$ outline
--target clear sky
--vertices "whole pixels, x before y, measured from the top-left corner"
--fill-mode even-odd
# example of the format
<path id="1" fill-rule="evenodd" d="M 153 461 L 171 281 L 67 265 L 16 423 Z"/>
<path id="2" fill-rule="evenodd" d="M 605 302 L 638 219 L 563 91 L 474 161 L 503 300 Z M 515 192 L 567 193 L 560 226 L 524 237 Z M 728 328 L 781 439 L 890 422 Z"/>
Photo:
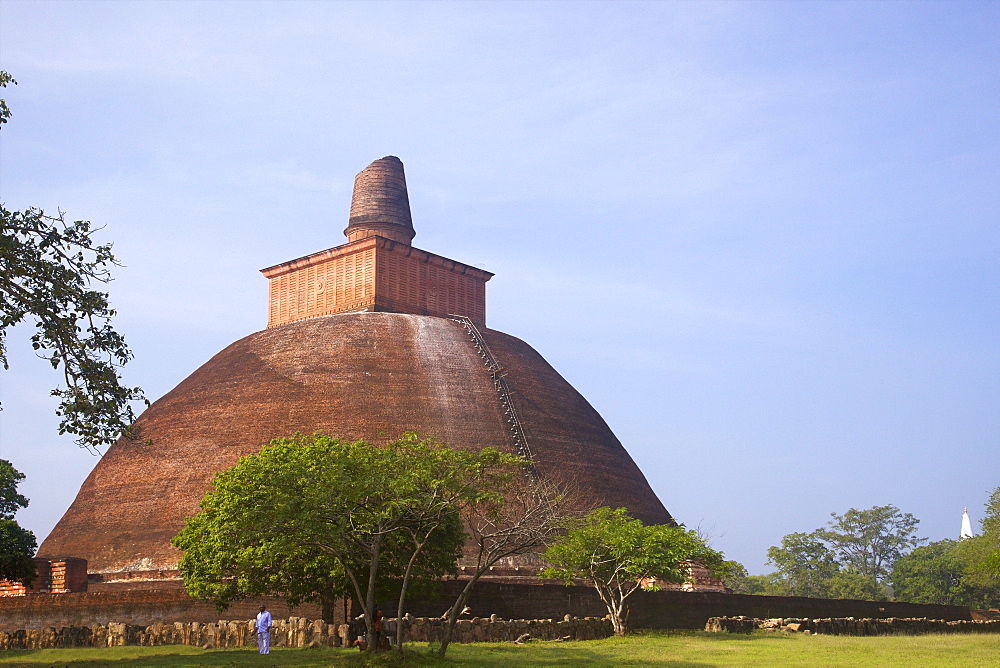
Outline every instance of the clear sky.
<path id="1" fill-rule="evenodd" d="M 111 287 L 119 328 L 137 355 L 125 378 L 158 399 L 227 344 L 265 327 L 266 283 L 258 269 L 343 243 L 353 176 L 375 158 L 397 154 L 405 165 L 418 247 L 496 272 L 488 287 L 488 325 L 528 341 L 602 413 L 671 512 L 754 573 L 765 572 L 766 549 L 787 533 L 818 528 L 835 512 L 890 503 L 919 517 L 922 536 L 957 538 L 965 505 L 976 525 L 1000 475 L 1000 2 L 678 2 L 630 3 L 1 2 L 0 65 L 20 82 L 3 93 L 15 114 L 0 136 L 0 197 L 9 209 L 37 206 L 96 222 L 124 264 Z M 51 396 L 58 377 L 30 352 L 24 327 L 11 333 L 12 369 L 1 376 L 0 454 L 29 476 L 22 487 L 32 503 L 18 518 L 42 539 L 67 508 L 96 459 L 57 434 Z"/>

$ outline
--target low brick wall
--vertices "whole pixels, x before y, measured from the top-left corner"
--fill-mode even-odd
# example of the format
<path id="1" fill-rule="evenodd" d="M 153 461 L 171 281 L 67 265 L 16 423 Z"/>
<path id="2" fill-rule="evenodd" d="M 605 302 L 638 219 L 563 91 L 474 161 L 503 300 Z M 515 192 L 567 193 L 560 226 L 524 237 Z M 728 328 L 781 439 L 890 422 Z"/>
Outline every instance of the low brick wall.
<path id="1" fill-rule="evenodd" d="M 663 590 L 655 592 L 638 591 L 626 601 L 629 612 L 628 621 L 630 628 L 667 629 L 703 629 L 709 618 L 743 616 L 765 619 L 797 617 L 806 618 L 925 618 L 949 620 L 970 620 L 971 616 L 968 607 L 898 602 L 881 602 L 841 599 L 822 599 L 799 597 L 785 597 Z M 577 617 L 603 617 L 608 611 L 592 587 L 545 583 L 501 582 L 479 581 L 469 602 L 473 615 L 484 616 L 495 614 L 503 618 L 560 618 L 567 614 Z M 407 603 L 407 610 L 415 615 L 431 617 L 441 615 L 455 599 L 463 581 L 444 581 L 437 599 Z M 394 605 L 385 605 L 382 609 L 393 610 Z"/>
<path id="2" fill-rule="evenodd" d="M 0 632 L 0 650 L 81 647 L 188 645 L 210 648 L 224 648 L 256 646 L 256 635 L 253 630 L 253 620 L 221 621 L 211 623 L 191 622 L 157 623 L 147 626 L 132 625 L 123 623 L 93 624 L 88 627 L 73 626 Z M 574 619 L 568 617 L 562 620 L 503 620 L 496 618 L 477 618 L 458 621 L 451 640 L 456 643 L 513 641 L 528 633 L 532 640 L 586 640 L 607 637 L 612 634 L 611 621 L 601 618 Z M 273 621 L 272 646 L 297 648 L 308 647 L 350 647 L 364 630 L 363 624 L 327 624 L 321 620 L 292 617 Z M 441 640 L 444 627 L 443 619 L 404 618 L 404 642 L 435 642 Z M 384 632 L 395 638 L 396 619 L 387 619 Z"/>
<path id="3" fill-rule="evenodd" d="M 144 627 L 159 621 L 217 622 L 222 615 L 239 618 L 254 617 L 263 602 L 275 616 L 287 617 L 297 614 L 314 618 L 322 617 L 319 606 L 307 604 L 290 610 L 281 599 L 264 598 L 245 601 L 233 605 L 221 614 L 212 603 L 191 598 L 179 585 L 170 589 L 56 594 L 37 594 L 28 596 L 0 598 L 0 631 L 10 632 L 21 629 L 37 629 L 51 627 L 89 627 L 94 624 L 105 625 L 115 622 Z"/>
<path id="4" fill-rule="evenodd" d="M 216 622 L 220 617 L 249 618 L 256 614 L 258 606 L 264 602 L 275 617 L 322 618 L 318 605 L 304 605 L 290 611 L 280 599 L 254 599 L 242 602 L 221 613 L 210 603 L 189 598 L 179 582 L 150 582 L 141 584 L 160 589 L 99 591 L 0 598 L 0 630 L 77 627 L 118 622 L 145 627 L 157 621 Z M 627 600 L 631 628 L 670 629 L 703 629 L 709 618 L 743 616 L 760 619 L 781 618 L 924 618 L 951 621 L 972 619 L 968 608 L 957 606 L 815 598 L 742 595 L 707 592 L 662 591 L 637 593 Z M 567 614 L 578 618 L 602 617 L 608 613 L 593 588 L 539 582 L 479 581 L 469 602 L 472 616 L 487 618 L 494 614 L 503 619 L 561 619 Z M 451 606 L 465 581 L 451 580 L 440 583 L 436 592 L 419 599 L 412 597 L 405 609 L 415 617 L 438 617 Z M 338 609 L 333 621 L 343 622 L 353 615 Z M 395 601 L 382 600 L 383 610 L 395 612 Z"/>
<path id="5" fill-rule="evenodd" d="M 861 618 L 826 618 L 822 619 L 792 618 L 759 619 L 739 616 L 735 617 L 713 617 L 706 622 L 705 630 L 710 632 L 749 633 L 757 630 L 815 634 L 861 636 L 902 635 L 919 635 L 935 633 L 1000 633 L 1000 621 L 962 620 L 947 621 L 938 619 L 916 618 L 891 618 L 883 619 Z"/>
<path id="6" fill-rule="evenodd" d="M 20 582 L 7 580 L 0 580 L 0 597 L 21 596 L 40 594 L 77 592 L 86 591 L 88 583 L 87 559 L 69 557 L 49 559 L 35 557 L 34 561 L 36 576 L 30 587 Z"/>

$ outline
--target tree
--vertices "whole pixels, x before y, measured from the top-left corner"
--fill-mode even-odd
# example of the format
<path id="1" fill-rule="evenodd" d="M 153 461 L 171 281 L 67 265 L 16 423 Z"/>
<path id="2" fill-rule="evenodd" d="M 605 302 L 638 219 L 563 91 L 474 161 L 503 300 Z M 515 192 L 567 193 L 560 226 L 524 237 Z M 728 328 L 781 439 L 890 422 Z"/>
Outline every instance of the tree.
<path id="1" fill-rule="evenodd" d="M 919 520 L 909 513 L 903 513 L 892 504 L 863 510 L 850 509 L 841 516 L 831 512 L 832 519 L 828 524 L 830 528 L 817 530 L 815 534 L 828 545 L 844 568 L 878 583 L 883 583 L 890 575 L 894 562 L 910 550 L 926 540 L 916 537 L 916 530 Z"/>
<path id="2" fill-rule="evenodd" d="M 118 264 L 109 244 L 97 244 L 90 221 L 66 222 L 63 212 L 51 217 L 38 208 L 10 212 L 0 204 L 0 361 L 5 369 L 9 368 L 5 344 L 6 330 L 27 319 L 34 320 L 37 329 L 31 338 L 32 348 L 56 369 L 61 369 L 65 386 L 54 389 L 52 395 L 61 398 L 56 413 L 60 416 L 59 433 L 74 434 L 80 446 L 93 450 L 112 444 L 123 434 L 134 437 L 132 401 L 146 401 L 141 389 L 122 386 L 119 369 L 133 357 L 124 340 L 110 325 L 115 312 L 110 306 L 107 293 L 92 289 L 92 283 L 107 283 L 111 280 L 110 267 Z M 8 121 L 10 111 L 5 101 L 0 100 L 0 126 Z M 0 72 L 0 88 L 16 82 L 7 72 Z"/>
<path id="3" fill-rule="evenodd" d="M 769 562 L 777 566 L 778 572 L 766 576 L 755 576 L 763 579 L 752 584 L 767 593 L 825 598 L 849 598 L 867 600 L 889 600 L 886 583 L 895 561 L 925 540 L 915 536 L 918 519 L 890 505 L 863 510 L 850 509 L 842 515 L 831 513 L 832 518 L 827 527 L 808 533 L 792 533 L 783 537 L 781 545 L 768 548 Z"/>
<path id="4" fill-rule="evenodd" d="M 429 448 L 408 464 L 407 474 L 415 477 L 426 492 L 416 497 L 400 527 L 408 551 L 397 604 L 397 620 L 402 620 L 406 595 L 414 570 L 427 550 L 440 550 L 440 545 L 432 545 L 443 535 L 459 535 L 463 544 L 467 536 L 463 530 L 461 510 L 495 504 L 503 498 L 502 493 L 514 474 L 525 463 L 521 459 L 490 448 L 477 452 L 462 451 L 444 448 Z M 403 623 L 396 623 L 396 647 L 401 653 L 403 648 Z M 474 534 L 478 524 L 473 520 L 470 524 Z M 446 633 L 449 637 L 454 623 L 448 625 Z"/>
<path id="5" fill-rule="evenodd" d="M 794 533 L 784 536 L 780 546 L 774 546 L 768 549 L 768 561 L 777 567 L 777 573 L 783 584 L 784 595 L 823 598 L 830 596 L 830 580 L 839 570 L 835 556 L 815 533 Z"/>
<path id="6" fill-rule="evenodd" d="M 829 589 L 828 598 L 879 601 L 887 601 L 891 599 L 890 592 L 885 584 L 876 581 L 871 578 L 849 570 L 841 569 L 832 576 L 829 582 Z"/>
<path id="7" fill-rule="evenodd" d="M 0 579 L 23 583 L 28 586 L 35 580 L 36 573 L 33 557 L 37 546 L 35 537 L 32 532 L 21 527 L 13 518 L 18 510 L 27 506 L 29 500 L 17 492 L 17 486 L 25 476 L 14 468 L 8 460 L 0 460 Z"/>
<path id="8" fill-rule="evenodd" d="M 516 459 L 515 466 L 492 469 L 482 488 L 482 493 L 465 501 L 462 506 L 467 536 L 466 559 L 474 562 L 473 571 L 448 612 L 442 640 L 438 652 L 441 657 L 445 655 L 459 615 L 464 608 L 480 578 L 498 563 L 508 558 L 534 552 L 547 545 L 563 531 L 575 494 L 566 488 L 526 470 L 526 461 Z"/>
<path id="9" fill-rule="evenodd" d="M 616 635 L 625 635 L 626 629 L 625 600 L 640 588 L 657 589 L 656 580 L 677 583 L 687 580 L 689 563 L 696 562 L 719 574 L 723 572 L 723 556 L 709 547 L 694 532 L 681 526 L 661 525 L 645 525 L 639 520 L 631 518 L 623 507 L 615 510 L 603 506 L 593 511 L 581 520 L 572 523 L 566 535 L 557 541 L 544 553 L 543 558 L 553 565 L 543 571 L 542 576 L 561 579 L 568 585 L 582 579 L 589 580 L 608 609 Z"/>
<path id="10" fill-rule="evenodd" d="M 779 574 L 775 573 L 763 575 L 749 575 L 745 566 L 735 561 L 727 561 L 723 563 L 725 586 L 734 594 L 783 596 L 788 595 L 784 581 Z"/>
<path id="11" fill-rule="evenodd" d="M 402 599 L 414 579 L 431 579 L 453 571 L 465 539 L 457 506 L 446 501 L 481 495 L 473 481 L 495 467 L 505 467 L 518 459 L 491 449 L 475 452 L 454 450 L 408 434 L 380 448 L 361 441 L 349 444 L 322 434 L 276 439 L 258 453 L 243 457 L 237 465 L 217 475 L 214 490 L 201 501 L 201 510 L 172 541 L 185 552 L 179 566 L 190 595 L 213 600 L 222 607 L 237 599 L 266 594 L 284 596 L 291 606 L 308 599 L 329 605 L 338 595 L 350 595 L 364 608 L 369 650 L 375 650 L 375 600 L 395 589 Z"/>
<path id="12" fill-rule="evenodd" d="M 989 607 L 1000 602 L 1000 582 L 993 586 L 980 584 L 966 576 L 969 566 L 968 555 L 959 541 L 947 539 L 919 547 L 895 562 L 891 580 L 896 599 L 917 603 L 930 603 L 967 606 L 976 608 Z"/>
<path id="13" fill-rule="evenodd" d="M 1000 486 L 991 495 L 987 503 L 981 523 L 981 535 L 960 541 L 960 548 L 967 561 L 966 578 L 973 584 L 991 589 L 1000 588 Z"/>

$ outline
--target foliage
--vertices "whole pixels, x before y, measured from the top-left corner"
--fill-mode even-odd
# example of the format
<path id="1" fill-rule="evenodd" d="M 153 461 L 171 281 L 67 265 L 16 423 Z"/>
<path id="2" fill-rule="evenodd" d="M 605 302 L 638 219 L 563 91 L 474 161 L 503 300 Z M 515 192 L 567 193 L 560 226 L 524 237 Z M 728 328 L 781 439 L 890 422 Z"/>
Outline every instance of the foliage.
<path id="1" fill-rule="evenodd" d="M 744 582 L 738 590 L 734 589 L 734 593 L 776 596 L 787 596 L 789 595 L 785 581 L 776 573 L 770 573 L 761 575 L 748 575 Z"/>
<path id="2" fill-rule="evenodd" d="M 961 541 L 946 539 L 917 548 L 897 561 L 892 572 L 891 581 L 897 600 L 919 603 L 930 603 L 969 606 L 975 608 L 986 608 L 1000 604 L 1000 582 L 992 587 L 979 584 L 965 575 L 969 567 L 968 553 Z"/>
<path id="3" fill-rule="evenodd" d="M 19 509 L 27 507 L 29 500 L 17 491 L 18 484 L 25 478 L 24 474 L 16 470 L 9 461 L 0 459 L 0 519 L 11 520 Z"/>
<path id="4" fill-rule="evenodd" d="M 966 577 L 971 583 L 994 591 L 1000 589 L 1000 486 L 991 495 L 986 505 L 981 523 L 981 535 L 961 541 L 960 547 L 967 561 Z"/>
<path id="5" fill-rule="evenodd" d="M 916 537 L 915 532 L 919 520 L 891 505 L 862 510 L 850 509 L 842 515 L 831 513 L 832 518 L 827 527 L 808 533 L 792 533 L 783 537 L 781 545 L 768 548 L 768 561 L 778 568 L 776 572 L 745 583 L 745 587 L 754 589 L 753 593 L 831 598 L 845 598 L 867 600 L 888 600 L 890 596 L 886 584 L 894 562 L 925 540 Z"/>
<path id="6" fill-rule="evenodd" d="M 830 596 L 830 579 L 839 571 L 839 566 L 833 553 L 814 532 L 809 534 L 803 533 L 793 533 L 783 537 L 781 545 L 768 548 L 768 561 L 775 565 L 783 586 L 784 595 L 824 598 Z"/>
<path id="7" fill-rule="evenodd" d="M 28 586 L 35 580 L 36 573 L 33 556 L 37 547 L 36 540 L 32 532 L 21 527 L 16 521 L 3 518 L 0 522 L 0 579 L 23 583 Z"/>
<path id="8" fill-rule="evenodd" d="M 879 601 L 886 601 L 891 600 L 890 590 L 885 584 L 849 570 L 840 570 L 830 578 L 828 598 Z"/>
<path id="9" fill-rule="evenodd" d="M 17 492 L 18 483 L 26 477 L 14 468 L 9 461 L 0 459 L 0 579 L 23 583 L 29 585 L 34 581 L 36 574 L 33 558 L 37 546 L 35 537 L 32 532 L 21 527 L 13 518 L 19 509 L 27 507 L 29 500 Z"/>
<path id="10" fill-rule="evenodd" d="M 11 212 L 0 205 L 0 364 L 9 369 L 5 341 L 6 330 L 27 319 L 35 321 L 36 331 L 31 338 L 32 348 L 56 369 L 61 369 L 65 386 L 54 389 L 52 395 L 61 398 L 56 413 L 60 416 L 59 433 L 73 434 L 81 447 L 93 449 L 112 444 L 123 433 L 134 437 L 132 401 L 145 401 L 141 389 L 122 386 L 119 369 L 133 357 L 123 338 L 112 328 L 111 321 L 116 312 L 110 306 L 107 293 L 92 289 L 92 282 L 106 283 L 111 280 L 110 267 L 117 264 L 109 244 L 97 244 L 90 221 L 67 222 L 62 212 L 51 216 L 36 208 Z M 0 100 L 0 127 L 10 117 L 10 109 Z M 0 72 L 0 88 L 15 81 L 5 72 Z"/>
<path id="11" fill-rule="evenodd" d="M 409 433 L 380 449 L 362 441 L 348 443 L 322 434 L 278 439 L 215 477 L 215 489 L 201 501 L 201 510 L 172 541 L 185 552 L 179 566 L 190 595 L 215 601 L 221 608 L 238 599 L 267 594 L 283 596 L 291 605 L 308 600 L 329 604 L 337 595 L 349 595 L 364 607 L 370 648 L 374 649 L 374 611 L 376 598 L 409 585 L 410 581 L 439 577 L 453 570 L 465 539 L 456 501 L 490 495 L 474 483 L 494 469 L 506 467 L 517 459 L 488 448 L 476 453 L 449 449 Z"/>
<path id="12" fill-rule="evenodd" d="M 818 530 L 816 535 L 827 543 L 846 569 L 877 582 L 882 582 L 888 578 L 894 562 L 904 554 L 926 540 L 916 537 L 916 527 L 920 520 L 908 513 L 903 513 L 892 504 L 863 510 L 850 509 L 841 516 L 831 512 L 832 520 L 828 523 L 830 528 Z"/>
<path id="13" fill-rule="evenodd" d="M 4 99 L 0 99 L 0 125 L 7 123 L 11 115 L 11 112 Z M 4 88 L 9 84 L 17 84 L 17 83 L 10 74 L 5 71 L 0 71 L 0 87 Z"/>
<path id="14" fill-rule="evenodd" d="M 542 557 L 552 565 L 543 571 L 543 577 L 558 578 L 569 584 L 581 579 L 589 580 L 608 609 L 616 635 L 625 635 L 624 601 L 641 587 L 657 589 L 656 580 L 677 584 L 689 578 L 689 565 L 694 561 L 721 575 L 724 570 L 722 555 L 705 544 L 696 533 L 681 526 L 661 525 L 645 525 L 639 520 L 631 518 L 624 508 L 613 509 L 602 507 L 593 511 L 581 520 L 571 522 L 567 534 L 548 548 Z"/>
<path id="15" fill-rule="evenodd" d="M 482 488 L 490 492 L 467 500 L 462 506 L 474 568 L 463 588 L 449 610 L 438 655 L 443 657 L 447 650 L 453 630 L 479 579 L 501 560 L 535 551 L 551 543 L 554 538 L 563 532 L 566 520 L 573 512 L 567 509 L 576 504 L 569 502 L 576 496 L 564 487 L 526 471 L 524 460 L 514 460 L 518 467 L 494 468 Z"/>

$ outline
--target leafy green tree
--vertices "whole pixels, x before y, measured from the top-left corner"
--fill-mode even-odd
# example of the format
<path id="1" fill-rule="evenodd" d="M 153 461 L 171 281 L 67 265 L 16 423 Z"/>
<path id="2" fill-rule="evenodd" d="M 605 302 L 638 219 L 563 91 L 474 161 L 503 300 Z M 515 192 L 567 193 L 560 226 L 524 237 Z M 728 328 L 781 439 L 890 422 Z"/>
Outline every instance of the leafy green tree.
<path id="1" fill-rule="evenodd" d="M 12 212 L 0 205 L 0 361 L 5 369 L 9 368 L 5 344 L 6 330 L 27 319 L 35 321 L 36 331 L 31 337 L 31 344 L 38 355 L 48 360 L 54 369 L 61 370 L 65 386 L 54 389 L 52 395 L 61 398 L 56 413 L 60 416 L 59 433 L 74 434 L 80 446 L 93 450 L 113 443 L 123 434 L 137 436 L 131 427 L 135 418 L 130 402 L 145 400 L 141 389 L 122 386 L 119 369 L 133 357 L 124 340 L 110 325 L 115 312 L 110 306 L 107 293 L 92 289 L 92 283 L 106 283 L 111 280 L 110 267 L 117 264 L 109 244 L 97 244 L 90 221 L 66 222 L 62 213 L 52 217 L 36 208 Z M 0 99 L 0 127 L 10 118 L 10 108 Z M 0 72 L 0 88 L 16 82 L 7 72 Z"/>
<path id="2" fill-rule="evenodd" d="M 788 595 L 786 584 L 783 578 L 777 573 L 761 575 L 749 575 L 745 566 L 735 561 L 725 561 L 723 565 L 725 586 L 734 594 L 785 596 Z"/>
<path id="3" fill-rule="evenodd" d="M 533 475 L 526 475 L 524 460 L 514 460 L 511 466 L 491 469 L 487 478 L 480 487 L 482 493 L 466 500 L 461 507 L 467 533 L 466 561 L 474 564 L 472 573 L 463 573 L 467 578 L 464 586 L 448 611 L 441 644 L 438 650 L 440 657 L 445 655 L 459 615 L 464 608 L 480 578 L 499 562 L 514 556 L 535 552 L 547 545 L 564 530 L 566 519 L 572 515 L 570 500 L 575 497 L 570 491 L 546 479 Z"/>
<path id="4" fill-rule="evenodd" d="M 706 545 L 696 533 L 681 526 L 659 525 L 645 525 L 639 520 L 631 518 L 623 507 L 615 510 L 603 506 L 593 511 L 581 520 L 571 523 L 568 533 L 545 551 L 543 558 L 552 565 L 542 572 L 543 577 L 558 578 L 568 585 L 580 580 L 589 580 L 608 609 L 616 635 L 625 635 L 626 629 L 625 600 L 641 588 L 656 589 L 655 580 L 676 583 L 684 582 L 689 578 L 688 565 L 693 562 L 700 563 L 714 573 L 723 574 L 723 556 Z"/>
<path id="5" fill-rule="evenodd" d="M 503 493 L 523 463 L 519 458 L 488 448 L 478 452 L 463 451 L 445 448 L 429 447 L 408 463 L 407 474 L 419 480 L 424 493 L 416 496 L 401 525 L 402 540 L 409 554 L 405 561 L 397 607 L 397 619 L 402 619 L 406 594 L 415 571 L 422 563 L 420 559 L 429 551 L 433 554 L 440 551 L 440 536 L 460 535 L 464 544 L 466 536 L 463 530 L 462 510 L 507 503 Z M 403 624 L 397 624 L 396 647 L 401 653 L 403 648 Z M 470 530 L 476 537 L 476 530 L 482 526 L 473 519 L 469 522 Z M 455 622 L 450 622 L 445 633 L 449 636 Z M 455 563 L 453 559 L 447 563 L 450 568 Z M 447 637 L 443 647 L 447 649 Z"/>
<path id="6" fill-rule="evenodd" d="M 864 600 L 875 601 L 886 601 L 891 599 L 890 593 L 886 585 L 855 572 L 841 569 L 830 578 L 827 598 Z"/>
<path id="7" fill-rule="evenodd" d="M 832 518 L 827 527 L 808 533 L 795 533 L 784 536 L 781 545 L 768 549 L 769 561 L 779 569 L 769 576 L 756 576 L 768 579 L 754 584 L 770 593 L 823 598 L 849 598 L 867 600 L 888 600 L 889 594 L 886 583 L 895 561 L 926 539 L 916 538 L 916 527 L 920 520 L 890 505 L 863 510 L 850 509 L 842 515 L 831 513 Z"/>
<path id="8" fill-rule="evenodd" d="M 919 547 L 895 562 L 891 578 L 896 599 L 917 603 L 930 603 L 967 606 L 975 608 L 990 607 L 1000 602 L 1000 583 L 993 587 L 977 583 L 974 579 L 966 576 L 969 567 L 968 554 L 959 541 L 947 539 Z"/>
<path id="9" fill-rule="evenodd" d="M 23 583 L 28 586 L 35 580 L 36 573 L 33 557 L 37 546 L 35 537 L 32 532 L 21 527 L 13 518 L 18 510 L 27 506 L 29 501 L 17 491 L 18 483 L 26 477 L 14 468 L 8 460 L 0 460 L 0 579 Z"/>
<path id="10" fill-rule="evenodd" d="M 793 533 L 783 537 L 781 545 L 768 548 L 768 561 L 778 568 L 777 574 L 781 580 L 784 595 L 823 598 L 830 597 L 830 579 L 838 572 L 839 568 L 834 554 L 822 541 L 815 532 L 807 534 L 803 533 Z"/>
<path id="11" fill-rule="evenodd" d="M 991 495 L 987 503 L 981 524 L 981 535 L 960 541 L 960 548 L 968 564 L 965 575 L 972 584 L 992 590 L 1000 587 L 1000 486 Z"/>
<path id="12" fill-rule="evenodd" d="M 457 505 L 444 502 L 482 494 L 471 480 L 492 467 L 503 466 L 517 459 L 488 448 L 480 452 L 455 451 L 409 434 L 381 448 L 360 441 L 349 444 L 321 434 L 278 439 L 215 477 L 215 489 L 201 501 L 201 510 L 172 541 L 185 552 L 179 565 L 190 595 L 210 599 L 222 607 L 237 599 L 266 594 L 283 596 L 292 605 L 309 600 L 329 605 L 338 595 L 349 595 L 364 608 L 369 650 L 375 650 L 375 599 L 395 589 L 402 599 L 413 579 L 436 578 L 453 571 L 465 539 Z"/>
<path id="13" fill-rule="evenodd" d="M 747 578 L 751 577 L 744 565 L 734 560 L 725 560 L 722 565 L 722 570 L 725 584 L 727 588 L 734 593 L 752 593 L 748 591 Z"/>
<path id="14" fill-rule="evenodd" d="M 828 524 L 829 528 L 817 530 L 815 535 L 825 542 L 836 555 L 839 563 L 846 569 L 878 583 L 884 582 L 890 575 L 894 562 L 910 550 L 926 540 L 916 536 L 916 530 L 919 520 L 909 513 L 903 513 L 892 504 L 863 510 L 850 509 L 841 516 L 831 512 L 832 519 Z"/>
<path id="15" fill-rule="evenodd" d="M 24 474 L 16 470 L 9 461 L 0 459 L 0 519 L 11 520 L 19 509 L 27 507 L 29 500 L 18 492 L 17 488 L 21 480 L 25 478 Z"/>

